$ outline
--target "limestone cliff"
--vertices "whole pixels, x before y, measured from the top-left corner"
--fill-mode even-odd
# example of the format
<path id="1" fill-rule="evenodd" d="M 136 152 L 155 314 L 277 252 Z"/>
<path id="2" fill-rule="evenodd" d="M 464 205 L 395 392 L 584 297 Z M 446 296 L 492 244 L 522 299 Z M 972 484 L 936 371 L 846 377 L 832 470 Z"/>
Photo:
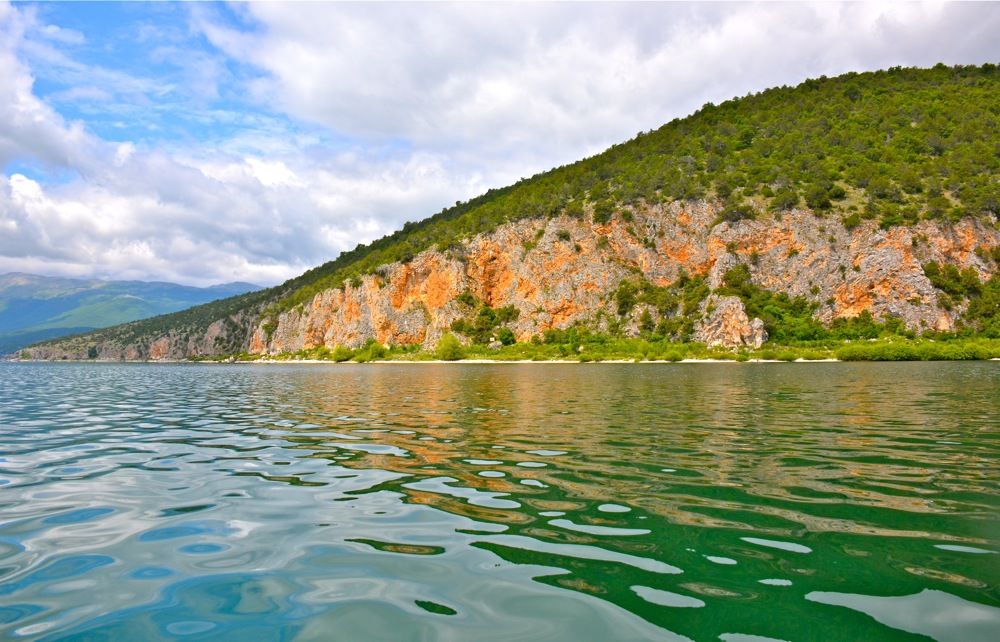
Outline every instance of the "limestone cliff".
<path id="1" fill-rule="evenodd" d="M 683 271 L 690 275 L 708 274 L 711 286 L 719 287 L 724 271 L 740 263 L 749 267 L 755 283 L 769 290 L 805 297 L 821 304 L 816 315 L 824 322 L 869 311 L 876 317 L 897 316 L 911 329 L 951 330 L 958 310 L 947 311 L 938 306 L 938 291 L 923 273 L 922 264 L 933 261 L 974 268 L 986 279 L 994 267 L 975 253 L 976 247 L 992 248 L 1000 243 L 997 227 L 968 219 L 952 225 L 930 222 L 883 231 L 871 223 L 847 231 L 840 222 L 796 209 L 776 219 L 716 224 L 717 207 L 705 202 L 632 208 L 626 218 L 616 217 L 604 226 L 570 217 L 513 223 L 463 244 L 456 252 L 427 250 L 408 263 L 390 264 L 355 287 L 323 292 L 307 305 L 280 315 L 270 335 L 262 325 L 256 329 L 247 347 L 254 353 L 278 353 L 321 345 L 359 346 L 370 337 L 387 344 L 414 343 L 432 345 L 462 313 L 455 298 L 467 290 L 492 307 L 513 305 L 521 312 L 512 326 L 519 341 L 550 328 L 565 328 L 577 323 L 596 324 L 615 315 L 609 295 L 622 279 L 637 272 L 656 285 L 669 285 Z"/>
<path id="2" fill-rule="evenodd" d="M 967 218 L 957 222 L 926 221 L 884 230 L 871 221 L 849 230 L 835 217 L 822 217 L 803 209 L 752 220 L 719 223 L 719 205 L 704 201 L 626 207 L 605 224 L 593 223 L 590 214 L 511 222 L 445 250 L 427 249 L 406 262 L 388 264 L 342 288 L 322 291 L 309 302 L 273 316 L 254 309 L 212 322 L 205 332 L 193 335 L 172 331 L 132 343 L 87 339 L 54 343 L 27 350 L 26 357 L 126 359 L 173 359 L 241 350 L 261 354 L 289 352 L 323 345 L 357 347 L 371 338 L 385 344 L 420 344 L 432 347 L 453 322 L 468 313 L 458 298 L 467 292 L 491 307 L 514 306 L 519 314 L 509 325 L 520 342 L 550 328 L 563 329 L 579 323 L 601 330 L 616 321 L 625 334 L 638 334 L 638 315 L 651 311 L 639 305 L 621 320 L 611 295 L 622 280 L 639 276 L 656 285 L 671 285 L 681 274 L 705 276 L 711 288 L 719 288 L 726 270 L 745 264 L 754 284 L 769 290 L 807 298 L 817 304 L 815 316 L 824 323 L 869 311 L 875 318 L 898 317 L 912 330 L 952 330 L 962 307 L 944 309 L 922 266 L 931 261 L 973 269 L 985 280 L 997 268 L 989 253 L 1000 244 L 996 220 Z M 712 296 L 702 304 L 693 339 L 724 346 L 758 345 L 767 337 L 759 320 L 749 320 L 738 299 Z"/>

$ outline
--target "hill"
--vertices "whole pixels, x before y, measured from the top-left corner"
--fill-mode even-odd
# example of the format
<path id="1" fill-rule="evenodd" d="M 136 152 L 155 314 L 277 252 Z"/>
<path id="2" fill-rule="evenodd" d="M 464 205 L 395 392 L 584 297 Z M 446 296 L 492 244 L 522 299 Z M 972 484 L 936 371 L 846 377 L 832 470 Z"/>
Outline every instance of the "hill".
<path id="1" fill-rule="evenodd" d="M 843 334 L 847 325 L 871 332 L 989 334 L 1000 331 L 997 313 L 998 216 L 1000 212 L 1000 76 L 994 64 L 975 67 L 902 68 L 810 80 L 713 105 L 589 158 L 486 193 L 350 252 L 274 288 L 32 349 L 28 355 L 46 357 L 163 358 L 239 352 L 272 353 L 366 343 L 434 345 L 449 330 L 472 342 L 488 342 L 502 332 L 522 342 L 573 329 L 603 336 L 646 336 L 654 340 L 716 342 L 727 345 L 814 340 Z"/>
<path id="2" fill-rule="evenodd" d="M 17 273 L 0 274 L 0 354 L 9 353 L 40 340 L 81 333 L 176 311 L 193 306 L 259 289 L 259 286 L 245 283 L 231 283 L 202 288 L 159 282 L 85 280 Z"/>

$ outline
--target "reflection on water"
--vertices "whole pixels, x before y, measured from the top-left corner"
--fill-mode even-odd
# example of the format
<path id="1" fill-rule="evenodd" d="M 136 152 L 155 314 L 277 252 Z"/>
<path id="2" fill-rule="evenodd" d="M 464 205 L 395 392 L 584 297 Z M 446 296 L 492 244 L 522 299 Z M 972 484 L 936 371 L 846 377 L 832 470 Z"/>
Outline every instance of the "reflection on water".
<path id="1" fill-rule="evenodd" d="M 783 640 L 895 639 L 988 640 L 1000 629 L 1000 431 L 1000 363 L 969 364 L 467 365 L 170 366 L 0 363 L 0 637 L 14 639 L 501 640 L 739 640 L 758 635 Z"/>

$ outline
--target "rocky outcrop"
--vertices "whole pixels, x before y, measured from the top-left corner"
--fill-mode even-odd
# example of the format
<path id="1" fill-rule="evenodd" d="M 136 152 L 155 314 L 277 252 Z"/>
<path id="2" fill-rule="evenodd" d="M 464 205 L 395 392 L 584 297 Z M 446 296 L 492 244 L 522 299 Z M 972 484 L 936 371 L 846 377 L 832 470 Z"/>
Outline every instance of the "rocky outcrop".
<path id="1" fill-rule="evenodd" d="M 723 296 L 712 294 L 703 301 L 701 307 L 701 317 L 696 323 L 693 337 L 694 341 L 703 343 L 710 347 L 737 348 L 741 347 L 760 348 L 767 339 L 767 333 L 764 327 L 764 323 L 760 318 L 749 319 L 742 301 L 737 296 Z"/>
<path id="2" fill-rule="evenodd" d="M 994 266 L 976 254 L 976 248 L 1000 245 L 1000 235 L 994 224 L 969 219 L 953 224 L 928 221 L 884 231 L 871 221 L 849 231 L 838 220 L 821 218 L 808 211 L 790 211 L 777 218 L 716 224 L 718 209 L 705 202 L 637 207 L 603 225 L 568 217 L 512 223 L 468 241 L 452 251 L 427 250 L 408 263 L 389 264 L 360 284 L 318 294 L 309 304 L 280 315 L 270 336 L 260 324 L 248 345 L 252 353 L 278 353 L 321 345 L 359 346 L 370 337 L 389 344 L 412 343 L 433 344 L 463 312 L 455 298 L 467 291 L 491 306 L 514 305 L 520 313 L 512 328 L 520 342 L 551 328 L 565 328 L 582 322 L 601 329 L 603 321 L 618 316 L 610 295 L 622 279 L 637 274 L 657 285 L 670 285 L 682 274 L 707 276 L 711 288 L 718 288 L 727 269 L 746 264 L 757 286 L 815 301 L 820 321 L 856 316 L 866 309 L 877 318 L 900 317 L 912 330 L 951 329 L 960 310 L 945 310 L 938 306 L 938 291 L 924 275 L 922 265 L 930 260 L 974 268 L 986 279 Z M 621 327 L 635 335 L 641 305 Z M 719 345 L 750 345 L 743 340 Z"/>
<path id="3" fill-rule="evenodd" d="M 838 219 L 798 210 L 732 223 L 720 222 L 718 205 L 710 202 L 676 202 L 628 207 L 605 224 L 592 223 L 590 212 L 579 218 L 564 216 L 513 222 L 444 250 L 428 249 L 407 262 L 389 264 L 345 287 L 321 292 L 307 303 L 267 318 L 257 310 L 219 320 L 200 333 L 172 331 L 126 343 L 55 343 L 28 351 L 27 356 L 38 358 L 86 358 L 90 348 L 106 359 L 163 359 L 229 352 L 279 353 L 320 346 L 359 346 L 371 338 L 385 344 L 421 344 L 432 347 L 455 320 L 470 313 L 457 298 L 466 292 L 492 307 L 514 306 L 519 314 L 510 326 L 519 342 L 550 329 L 585 324 L 600 330 L 613 322 L 627 334 L 639 333 L 639 314 L 656 312 L 639 304 L 626 319 L 620 319 L 612 294 L 624 278 L 640 277 L 658 286 L 670 285 L 682 275 L 704 275 L 712 289 L 720 286 L 727 269 L 745 264 L 755 285 L 815 302 L 817 319 L 825 323 L 869 311 L 875 318 L 898 317 L 911 330 L 952 330 L 962 307 L 941 308 L 938 291 L 924 274 L 922 266 L 930 260 L 973 269 L 985 280 L 997 266 L 988 253 L 1000 243 L 996 220 L 966 218 L 958 222 L 926 221 L 882 231 L 872 220 L 847 230 Z M 728 346 L 758 345 L 764 338 L 762 323 L 748 318 L 738 298 L 713 296 L 704 305 L 696 339 Z"/>

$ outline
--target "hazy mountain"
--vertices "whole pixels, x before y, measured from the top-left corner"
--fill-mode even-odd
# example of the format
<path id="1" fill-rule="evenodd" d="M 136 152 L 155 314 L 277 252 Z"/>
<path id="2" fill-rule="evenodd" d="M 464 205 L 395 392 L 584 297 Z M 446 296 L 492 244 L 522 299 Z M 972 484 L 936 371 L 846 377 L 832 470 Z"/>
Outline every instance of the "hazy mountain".
<path id="1" fill-rule="evenodd" d="M 203 288 L 160 282 L 84 280 L 19 273 L 0 274 L 0 354 L 9 353 L 34 342 L 84 332 L 181 310 L 196 305 L 260 289 L 257 285 L 246 283 L 229 283 Z"/>

